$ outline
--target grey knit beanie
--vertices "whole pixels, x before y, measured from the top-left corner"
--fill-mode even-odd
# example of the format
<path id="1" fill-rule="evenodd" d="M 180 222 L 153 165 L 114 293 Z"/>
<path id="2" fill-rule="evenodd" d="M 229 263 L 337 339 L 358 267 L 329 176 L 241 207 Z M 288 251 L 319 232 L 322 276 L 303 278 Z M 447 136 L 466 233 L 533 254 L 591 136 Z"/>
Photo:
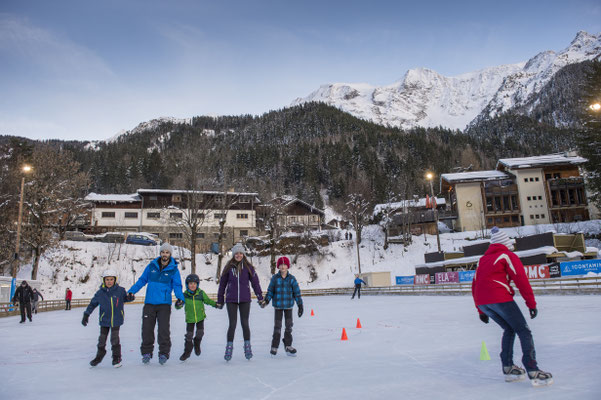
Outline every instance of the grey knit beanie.
<path id="1" fill-rule="evenodd" d="M 171 245 L 167 242 L 164 242 L 160 247 L 160 252 L 167 251 L 171 254 L 169 255 L 173 255 L 173 249 Z"/>
<path id="2" fill-rule="evenodd" d="M 232 247 L 231 252 L 232 250 L 232 255 L 234 255 L 237 253 L 242 253 L 244 256 L 246 253 L 246 251 L 242 243 L 237 243 Z"/>
<path id="3" fill-rule="evenodd" d="M 500 231 L 500 229 L 496 226 L 491 229 L 491 244 L 495 244 L 495 243 L 504 245 L 510 249 L 513 247 L 513 242 L 504 231 Z"/>

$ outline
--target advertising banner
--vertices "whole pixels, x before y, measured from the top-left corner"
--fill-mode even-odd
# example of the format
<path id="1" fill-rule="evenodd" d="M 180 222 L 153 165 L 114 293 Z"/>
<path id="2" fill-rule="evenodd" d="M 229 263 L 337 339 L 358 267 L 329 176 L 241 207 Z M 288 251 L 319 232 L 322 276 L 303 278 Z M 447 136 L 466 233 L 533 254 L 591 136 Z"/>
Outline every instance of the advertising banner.
<path id="1" fill-rule="evenodd" d="M 436 273 L 435 282 L 437 284 L 455 283 L 459 283 L 459 273 L 456 271 L 451 271 L 449 272 L 442 272 Z"/>
<path id="2" fill-rule="evenodd" d="M 414 284 L 417 285 L 426 285 L 430 284 L 430 275 L 428 274 L 423 274 L 419 275 L 415 275 Z"/>
<path id="3" fill-rule="evenodd" d="M 524 267 L 526 274 L 529 279 L 546 279 L 550 278 L 549 265 L 545 264 L 546 265 L 529 265 Z"/>
<path id="4" fill-rule="evenodd" d="M 592 260 L 584 260 L 565 262 L 561 262 L 560 264 L 561 276 L 585 275 L 590 272 L 597 273 L 601 273 L 601 259 L 596 259 Z"/>
<path id="5" fill-rule="evenodd" d="M 556 263 L 549 264 L 549 272 L 550 278 L 557 278 L 561 277 L 561 275 L 560 264 L 556 262 Z"/>
<path id="6" fill-rule="evenodd" d="M 396 276 L 396 284 L 399 285 L 413 285 L 414 283 L 414 277 L 413 275 L 411 276 Z"/>
<path id="7" fill-rule="evenodd" d="M 459 281 L 462 282 L 472 282 L 476 271 L 474 270 L 472 271 L 459 271 Z"/>

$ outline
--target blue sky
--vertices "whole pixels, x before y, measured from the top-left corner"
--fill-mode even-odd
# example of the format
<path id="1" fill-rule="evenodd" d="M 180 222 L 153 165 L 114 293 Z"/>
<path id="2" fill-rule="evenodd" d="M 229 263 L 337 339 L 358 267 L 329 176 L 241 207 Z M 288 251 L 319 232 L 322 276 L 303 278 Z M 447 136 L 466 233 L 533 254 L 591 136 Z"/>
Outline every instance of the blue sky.
<path id="1" fill-rule="evenodd" d="M 40 139 L 54 138 L 88 140 L 108 138 L 143 121 L 162 116 L 184 118 L 198 115 L 257 114 L 288 106 L 296 97 L 306 96 L 322 84 L 337 82 L 363 82 L 375 85 L 390 84 L 401 79 L 409 68 L 428 67 L 448 77 L 490 66 L 524 61 L 544 50 L 560 50 L 567 47 L 578 31 L 601 32 L 601 4 L 600 0 L 546 1 L 411 1 L 252 1 L 194 1 L 114 0 L 92 1 L 0 0 L 0 133 Z"/>

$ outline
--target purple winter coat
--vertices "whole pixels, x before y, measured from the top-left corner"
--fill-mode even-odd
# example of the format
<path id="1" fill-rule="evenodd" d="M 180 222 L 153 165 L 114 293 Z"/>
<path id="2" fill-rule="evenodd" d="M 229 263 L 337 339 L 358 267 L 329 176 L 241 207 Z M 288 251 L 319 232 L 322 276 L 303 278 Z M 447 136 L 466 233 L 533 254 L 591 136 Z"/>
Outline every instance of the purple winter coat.
<path id="1" fill-rule="evenodd" d="M 258 275 L 257 276 L 256 271 L 252 277 L 249 267 L 245 264 L 244 264 L 239 277 L 238 275 L 236 266 L 229 268 L 227 274 L 221 276 L 218 292 L 218 303 L 224 304 L 224 293 L 225 295 L 225 303 L 234 303 L 251 302 L 251 297 L 249 283 L 252 284 L 253 289 L 259 301 L 263 299 L 262 291 L 260 285 Z"/>

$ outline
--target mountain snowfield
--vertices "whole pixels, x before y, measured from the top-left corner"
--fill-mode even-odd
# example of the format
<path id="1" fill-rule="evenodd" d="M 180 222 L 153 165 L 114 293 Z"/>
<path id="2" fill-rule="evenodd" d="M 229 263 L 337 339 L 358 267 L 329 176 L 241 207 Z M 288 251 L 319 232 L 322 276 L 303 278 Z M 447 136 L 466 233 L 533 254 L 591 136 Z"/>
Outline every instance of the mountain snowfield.
<path id="1" fill-rule="evenodd" d="M 540 91 L 556 72 L 567 65 L 600 58 L 601 54 L 601 33 L 596 35 L 581 31 L 576 36 L 569 46 L 560 52 L 546 51 L 538 54 L 526 62 L 492 67 L 452 77 L 446 77 L 426 68 L 411 69 L 405 75 L 403 79 L 388 86 L 372 86 L 368 84 L 342 83 L 325 84 L 307 96 L 293 101 L 292 106 L 312 101 L 323 102 L 336 107 L 357 117 L 383 125 L 388 125 L 408 129 L 415 127 L 441 127 L 463 130 L 477 118 L 493 117 L 498 114 L 525 103 Z"/>
<path id="2" fill-rule="evenodd" d="M 64 241 L 55 249 L 46 252 L 40 262 L 38 278 L 45 299 L 63 299 L 67 286 L 73 291 L 74 298 L 91 298 L 100 285 L 102 272 L 109 267 L 117 271 L 119 284 L 128 289 L 141 274 L 146 266 L 159 252 L 158 246 L 123 245 L 94 242 Z M 341 240 L 333 242 L 314 255 L 301 255 L 295 260 L 293 255 L 288 255 L 292 261 L 290 272 L 297 278 L 301 289 L 351 287 L 357 268 L 357 255 L 354 241 Z M 414 236 L 412 244 L 406 248 L 399 244 L 391 244 L 387 250 L 383 249 L 384 237 L 380 226 L 370 225 L 363 230 L 363 240 L 360 248 L 362 272 L 391 271 L 391 286 L 395 281 L 395 276 L 414 275 L 415 265 L 424 263 L 424 253 L 436 251 L 436 235 Z M 601 234 L 601 219 L 576 223 L 529 226 L 502 229 L 512 238 L 554 230 L 561 232 L 584 232 L 595 235 Z M 218 258 L 212 254 L 198 254 L 197 259 L 197 273 L 201 278 L 200 287 L 208 293 L 217 293 L 217 286 L 214 279 Z M 458 251 L 463 246 L 483 241 L 479 232 L 441 233 L 441 246 L 443 251 Z M 270 277 L 270 257 L 249 257 L 258 272 L 262 289 L 266 290 Z M 175 256 L 178 260 L 185 259 L 179 270 L 183 280 L 191 272 L 189 251 L 176 247 Z M 25 265 L 19 272 L 19 279 L 31 279 L 31 265 Z M 600 247 L 598 241 L 587 241 L 588 246 Z M 311 270 L 317 272 L 317 279 L 311 280 Z M 138 294 L 144 296 L 145 288 Z"/>

